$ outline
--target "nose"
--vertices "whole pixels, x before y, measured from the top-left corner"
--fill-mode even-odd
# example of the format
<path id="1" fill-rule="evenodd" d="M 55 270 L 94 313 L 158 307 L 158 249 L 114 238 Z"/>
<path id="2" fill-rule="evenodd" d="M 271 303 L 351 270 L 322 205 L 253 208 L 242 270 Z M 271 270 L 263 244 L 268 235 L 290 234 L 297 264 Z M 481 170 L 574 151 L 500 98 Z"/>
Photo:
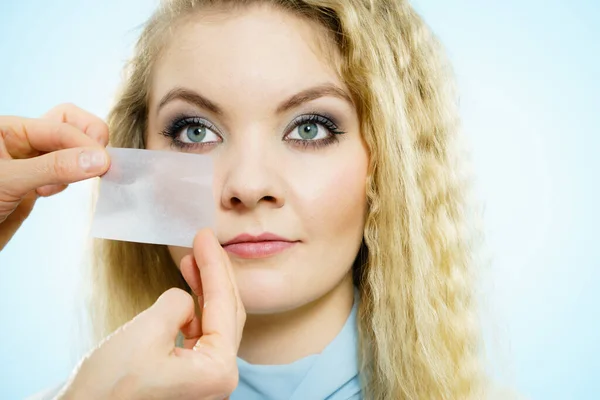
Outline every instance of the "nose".
<path id="1" fill-rule="evenodd" d="M 221 204 L 226 209 L 242 211 L 255 209 L 260 206 L 275 208 L 280 208 L 285 204 L 283 184 L 281 173 L 277 168 L 274 160 L 256 149 L 247 148 L 232 156 L 230 160 L 225 162 L 226 166 L 221 196 Z"/>

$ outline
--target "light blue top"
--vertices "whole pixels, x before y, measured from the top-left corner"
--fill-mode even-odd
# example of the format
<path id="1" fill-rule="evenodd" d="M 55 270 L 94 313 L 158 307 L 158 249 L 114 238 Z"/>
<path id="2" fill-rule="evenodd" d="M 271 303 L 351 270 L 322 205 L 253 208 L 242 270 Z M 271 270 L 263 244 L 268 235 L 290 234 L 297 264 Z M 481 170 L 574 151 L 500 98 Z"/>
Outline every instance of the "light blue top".
<path id="1" fill-rule="evenodd" d="M 357 317 L 358 296 L 355 296 L 353 308 L 343 328 L 336 338 L 319 354 L 306 357 L 287 365 L 251 365 L 238 357 L 238 365 L 240 376 L 239 385 L 229 398 L 233 400 L 353 400 L 362 399 L 358 370 L 358 352 Z"/>
<path id="2" fill-rule="evenodd" d="M 287 365 L 252 365 L 238 357 L 239 378 L 239 385 L 229 398 L 233 400 L 362 400 L 361 388 L 358 371 L 358 349 L 357 318 L 358 296 L 356 293 L 354 303 L 350 314 L 343 328 L 333 341 L 319 354 L 308 356 Z M 61 386 L 28 398 L 38 400 L 51 400 L 61 390 Z"/>

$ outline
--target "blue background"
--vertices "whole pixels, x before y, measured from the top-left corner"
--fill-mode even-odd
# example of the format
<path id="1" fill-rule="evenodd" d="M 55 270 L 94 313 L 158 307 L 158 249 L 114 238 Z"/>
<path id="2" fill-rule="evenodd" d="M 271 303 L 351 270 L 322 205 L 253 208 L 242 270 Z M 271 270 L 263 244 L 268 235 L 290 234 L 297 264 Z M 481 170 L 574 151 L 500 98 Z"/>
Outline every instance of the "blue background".
<path id="1" fill-rule="evenodd" d="M 485 219 L 490 265 L 484 270 L 481 295 L 489 369 L 498 382 L 532 399 L 596 399 L 600 390 L 600 311 L 600 259 L 597 242 L 600 223 L 598 182 L 600 141 L 600 3 L 591 0 L 463 1 L 417 0 L 414 4 L 447 47 L 459 80 L 464 128 L 470 140 L 478 178 L 477 191 L 485 203 Z M 81 307 L 79 273 L 86 261 L 90 215 L 90 182 L 77 184 L 58 196 L 40 201 L 32 215 L 0 256 L 0 399 L 19 399 L 65 380 L 87 344 L 82 340 L 86 327 L 77 323 Z M 157 1 L 3 0 L 0 4 L 0 113 L 36 117 L 61 102 L 72 102 L 104 118 L 120 81 L 121 69 L 139 32 L 139 27 L 155 8 Z"/>

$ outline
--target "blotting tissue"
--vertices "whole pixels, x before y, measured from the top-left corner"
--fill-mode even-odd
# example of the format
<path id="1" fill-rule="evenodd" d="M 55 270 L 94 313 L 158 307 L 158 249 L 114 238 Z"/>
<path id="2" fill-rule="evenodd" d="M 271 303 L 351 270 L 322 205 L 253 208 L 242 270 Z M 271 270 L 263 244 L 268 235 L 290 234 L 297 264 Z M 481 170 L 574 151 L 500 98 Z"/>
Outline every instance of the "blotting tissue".
<path id="1" fill-rule="evenodd" d="M 91 233 L 92 237 L 124 241 L 192 247 L 193 239 L 198 230 L 207 227 L 215 229 L 215 207 L 213 193 L 213 161 L 210 156 L 187 153 L 123 148 L 106 148 L 111 159 L 111 166 L 107 173 L 100 179 L 99 195 L 97 200 Z"/>

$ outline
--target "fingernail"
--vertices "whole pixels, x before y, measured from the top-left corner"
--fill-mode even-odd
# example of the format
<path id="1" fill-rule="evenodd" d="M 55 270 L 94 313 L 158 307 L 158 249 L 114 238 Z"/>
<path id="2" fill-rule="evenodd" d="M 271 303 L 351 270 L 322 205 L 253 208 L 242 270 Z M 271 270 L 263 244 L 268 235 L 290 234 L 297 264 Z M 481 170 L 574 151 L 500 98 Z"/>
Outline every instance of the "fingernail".
<path id="1" fill-rule="evenodd" d="M 83 151 L 79 156 L 79 165 L 84 171 L 89 172 L 93 172 L 101 170 L 105 166 L 106 162 L 106 157 L 104 151 Z"/>

